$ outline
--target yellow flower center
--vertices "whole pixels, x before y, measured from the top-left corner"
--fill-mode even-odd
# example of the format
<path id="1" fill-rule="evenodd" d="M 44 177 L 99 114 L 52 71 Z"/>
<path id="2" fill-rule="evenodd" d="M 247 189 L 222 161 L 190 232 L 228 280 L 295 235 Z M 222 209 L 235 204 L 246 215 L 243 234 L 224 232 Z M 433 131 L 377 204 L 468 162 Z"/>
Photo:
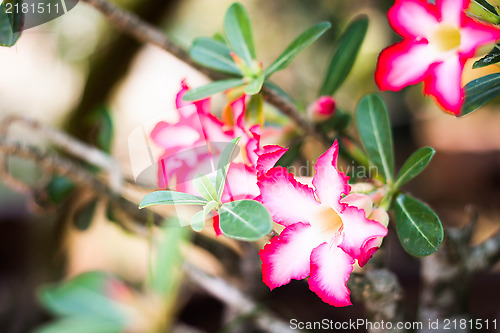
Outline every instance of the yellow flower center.
<path id="1" fill-rule="evenodd" d="M 456 28 L 450 25 L 445 24 L 440 26 L 434 33 L 431 41 L 430 42 L 436 45 L 437 49 L 442 52 L 446 52 L 455 49 L 459 47 L 461 43 L 461 36 L 460 31 Z"/>
<path id="2" fill-rule="evenodd" d="M 321 229 L 321 232 L 330 235 L 336 234 L 343 226 L 342 220 L 338 214 L 330 207 L 322 204 L 322 205 L 318 206 L 315 212 L 314 221 L 316 226 Z"/>

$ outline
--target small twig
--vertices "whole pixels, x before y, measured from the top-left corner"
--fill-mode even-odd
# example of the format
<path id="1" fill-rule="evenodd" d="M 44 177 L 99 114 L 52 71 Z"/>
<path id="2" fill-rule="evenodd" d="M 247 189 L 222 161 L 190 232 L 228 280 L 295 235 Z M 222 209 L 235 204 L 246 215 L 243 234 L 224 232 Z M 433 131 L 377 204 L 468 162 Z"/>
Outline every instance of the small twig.
<path id="1" fill-rule="evenodd" d="M 213 80 L 219 80 L 225 78 L 222 74 L 202 66 L 194 62 L 186 51 L 173 42 L 161 31 L 147 22 L 144 21 L 136 15 L 121 8 L 106 0 L 82 0 L 95 8 L 99 11 L 113 24 L 120 30 L 141 42 L 152 44 L 170 53 L 180 60 L 201 72 Z M 262 92 L 266 101 L 277 108 L 295 122 L 300 129 L 306 134 L 316 138 L 328 145 L 332 143 L 330 140 L 319 132 L 311 122 L 307 120 L 292 102 L 286 99 L 267 87 L 263 87 Z"/>
<path id="2" fill-rule="evenodd" d="M 266 332 L 278 333 L 285 332 L 297 332 L 296 330 L 292 330 L 288 324 L 256 304 L 249 298 L 241 292 L 235 287 L 229 284 L 221 278 L 210 276 L 189 264 L 184 264 L 184 270 L 188 275 L 190 279 L 211 295 L 237 311 L 242 315 L 249 315 L 258 327 L 260 329 Z"/>
<path id="3" fill-rule="evenodd" d="M 8 138 L 8 131 L 13 124 L 18 123 L 38 132 L 50 140 L 52 144 L 62 149 L 66 152 L 90 164 L 108 172 L 110 188 L 114 193 L 120 193 L 122 185 L 122 174 L 119 164 L 112 158 L 100 150 L 84 143 L 63 132 L 54 129 L 37 121 L 19 116 L 11 115 L 4 119 L 0 124 L 0 137 Z M 7 158 L 5 158 L 5 164 L 7 164 Z"/>

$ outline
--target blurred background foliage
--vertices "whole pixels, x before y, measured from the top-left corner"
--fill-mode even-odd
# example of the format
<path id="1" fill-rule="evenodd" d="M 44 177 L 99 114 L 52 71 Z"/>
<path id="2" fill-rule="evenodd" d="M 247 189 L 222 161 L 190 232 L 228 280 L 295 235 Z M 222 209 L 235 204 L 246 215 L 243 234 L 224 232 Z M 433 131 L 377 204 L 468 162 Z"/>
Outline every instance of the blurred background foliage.
<path id="1" fill-rule="evenodd" d="M 13 48 L 0 48 L 0 120 L 10 114 L 22 115 L 64 130 L 84 141 L 101 147 L 103 119 L 96 116 L 105 105 L 114 125 L 114 135 L 110 152 L 119 162 L 126 176 L 131 177 L 127 135 L 146 120 L 171 110 L 182 79 L 186 78 L 191 87 L 208 83 L 207 79 L 178 60 L 155 47 L 140 44 L 117 31 L 94 9 L 81 3 L 69 13 L 53 21 L 25 32 Z M 68 221 L 81 206 L 89 203 L 86 193 L 73 193 L 53 210 L 39 214 L 30 209 L 25 197 L 0 184 L 0 331 L 5 332 L 28 332 L 50 316 L 40 308 L 34 290 L 43 283 L 95 269 L 102 269 L 119 274 L 133 283 L 143 281 L 147 271 L 147 242 L 123 231 L 109 223 L 103 205 L 94 206 L 90 228 L 83 232 L 76 229 Z M 460 226 L 466 222 L 465 205 L 473 204 L 480 213 L 479 225 L 473 243 L 481 242 L 500 228 L 500 115 L 495 102 L 468 116 L 458 119 L 441 113 L 430 99 L 422 97 L 421 86 L 407 88 L 401 93 L 383 93 L 391 114 L 398 167 L 417 147 L 428 145 L 438 150 L 435 158 L 417 182 L 410 183 L 406 189 L 434 206 L 445 226 Z M 340 108 L 352 112 L 359 99 L 366 94 L 377 90 L 373 78 L 378 52 L 399 39 L 389 27 L 385 15 L 393 1 L 353 0 L 349 1 L 331 0 L 241 0 L 252 20 L 257 51 L 266 66 L 302 31 L 320 21 L 330 21 L 333 28 L 297 58 L 288 69 L 273 76 L 273 80 L 305 107 L 317 96 L 324 72 L 333 53 L 336 40 L 349 21 L 357 15 L 366 14 L 370 20 L 368 33 L 353 71 L 335 97 Z M 121 0 L 115 2 L 157 26 L 186 49 L 195 37 L 212 35 L 221 31 L 224 14 L 233 0 Z M 303 282 L 294 282 L 271 293 L 258 282 L 261 276 L 248 277 L 253 283 L 252 295 L 285 316 L 305 320 L 358 318 L 364 314 L 361 305 L 340 309 L 331 308 L 315 297 Z M 389 267 L 398 274 L 406 292 L 408 313 L 414 313 L 418 298 L 418 260 L 404 253 L 392 229 L 386 241 L 384 257 Z M 183 301 L 180 320 L 209 332 L 218 330 L 225 320 L 221 304 L 205 295 L 198 294 Z M 473 315 L 482 319 L 499 317 L 500 288 L 497 282 L 500 275 L 497 267 L 496 273 L 478 276 L 472 285 L 469 302 Z M 45 179 L 35 164 L 12 158 L 9 163 L 16 176 L 35 183 Z M 215 274 L 230 274 L 214 256 L 199 249 L 191 249 L 191 259 Z M 16 126 L 8 133 L 11 138 L 39 146 L 46 146 L 46 141 L 31 132 Z M 470 63 L 463 82 L 500 70 L 495 66 L 473 70 Z M 222 110 L 225 98 L 216 95 L 211 109 Z M 237 255 L 241 245 L 229 244 Z M 131 197 L 140 198 L 140 193 L 131 193 Z"/>

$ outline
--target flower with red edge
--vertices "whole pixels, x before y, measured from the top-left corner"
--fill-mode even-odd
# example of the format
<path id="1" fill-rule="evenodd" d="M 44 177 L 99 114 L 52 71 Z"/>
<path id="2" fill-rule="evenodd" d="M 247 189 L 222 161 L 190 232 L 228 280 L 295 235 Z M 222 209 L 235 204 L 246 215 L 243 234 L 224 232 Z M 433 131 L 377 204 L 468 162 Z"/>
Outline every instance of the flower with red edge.
<path id="1" fill-rule="evenodd" d="M 424 83 L 424 93 L 433 96 L 437 103 L 445 110 L 455 115 L 459 115 L 464 99 L 464 89 L 461 82 L 463 69 L 466 61 L 474 56 L 477 49 L 484 44 L 493 43 L 500 38 L 500 30 L 493 26 L 478 22 L 466 16 L 465 12 L 471 0 L 437 0 L 435 5 L 430 4 L 425 0 L 397 0 L 388 13 L 388 20 L 393 29 L 404 38 L 402 41 L 383 50 L 379 57 L 375 77 L 376 82 L 381 90 L 387 90 L 398 91 L 404 87 L 422 82 Z"/>
<path id="2" fill-rule="evenodd" d="M 338 142 L 335 143 L 319 158 L 315 166 L 315 174 L 312 181 L 313 188 L 299 182 L 285 168 L 277 167 L 259 175 L 258 184 L 261 193 L 259 200 L 269 209 L 274 221 L 286 227 L 279 236 L 275 237 L 259 252 L 262 262 L 263 282 L 272 289 L 288 283 L 293 279 L 299 280 L 309 277 L 308 282 L 311 290 L 317 294 L 324 302 L 336 306 L 350 306 L 350 292 L 346 285 L 356 259 L 360 267 L 364 265 L 379 246 L 378 241 L 387 234 L 387 228 L 377 221 L 366 218 L 372 214 L 372 204 L 369 197 L 359 194 L 350 194 L 349 178 L 337 170 Z"/>

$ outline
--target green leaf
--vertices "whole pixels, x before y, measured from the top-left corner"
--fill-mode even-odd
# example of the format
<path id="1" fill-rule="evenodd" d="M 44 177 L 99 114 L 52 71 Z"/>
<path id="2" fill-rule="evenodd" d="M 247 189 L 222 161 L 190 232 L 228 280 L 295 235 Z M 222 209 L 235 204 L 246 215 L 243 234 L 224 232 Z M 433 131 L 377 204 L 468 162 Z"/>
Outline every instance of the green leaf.
<path id="1" fill-rule="evenodd" d="M 245 81 L 242 79 L 229 79 L 225 80 L 213 82 L 204 86 L 199 87 L 191 89 L 184 95 L 183 100 L 186 101 L 194 101 L 203 99 L 211 96 L 219 92 L 225 91 L 231 88 L 244 85 Z"/>
<path id="2" fill-rule="evenodd" d="M 353 67 L 362 44 L 365 37 L 368 26 L 368 18 L 363 15 L 354 20 L 346 29 L 342 35 L 337 45 L 336 50 L 328 67 L 324 81 L 320 91 L 320 95 L 333 95 L 346 79 Z"/>
<path id="3" fill-rule="evenodd" d="M 225 73 L 241 76 L 242 74 L 236 63 L 232 60 L 230 49 L 224 43 L 210 38 L 202 37 L 194 40 L 189 52 L 192 59 L 197 63 L 203 66 Z"/>
<path id="4" fill-rule="evenodd" d="M 252 200 L 240 200 L 226 203 L 219 208 L 219 221 L 221 231 L 228 237 L 240 240 L 253 241 L 261 238 L 272 232 L 272 220 L 270 215 L 266 208 L 259 202 Z"/>
<path id="5" fill-rule="evenodd" d="M 206 219 L 206 213 L 204 209 L 194 214 L 191 220 L 191 224 L 190 224 L 192 229 L 197 232 L 201 232 L 204 228 Z"/>
<path id="6" fill-rule="evenodd" d="M 15 5 L 17 4 L 20 9 L 22 7 L 23 1 L 21 0 L 12 0 L 14 1 L 5 2 L 0 5 L 0 46 L 4 46 L 9 47 L 13 46 L 17 42 L 20 37 L 22 33 L 22 29 L 24 24 L 24 15 L 21 10 L 19 14 L 17 13 Z M 12 13 L 7 13 L 7 4 L 9 4 L 9 11 Z"/>
<path id="7" fill-rule="evenodd" d="M 491 65 L 500 62 L 500 47 L 499 45 L 495 45 L 495 47 L 486 55 L 482 58 L 476 61 L 473 65 L 473 69 L 479 68 Z"/>
<path id="8" fill-rule="evenodd" d="M 500 73 L 494 73 L 477 79 L 470 82 L 465 86 L 465 99 L 461 109 L 461 112 L 459 116 L 465 115 L 479 108 L 488 103 L 496 97 L 500 95 Z"/>
<path id="9" fill-rule="evenodd" d="M 271 75 L 277 71 L 283 70 L 285 68 L 293 61 L 296 56 L 315 41 L 328 30 L 332 25 L 328 22 L 322 22 L 315 25 L 307 30 L 303 33 L 288 46 L 285 50 L 265 71 L 265 77 L 267 78 Z"/>
<path id="10" fill-rule="evenodd" d="M 150 206 L 157 205 L 177 205 L 175 204 L 184 205 L 205 205 L 208 201 L 204 198 L 192 195 L 185 193 L 178 192 L 165 190 L 160 190 L 162 191 L 157 191 L 147 194 L 142 200 L 139 206 L 140 209 Z"/>
<path id="11" fill-rule="evenodd" d="M 415 256 L 427 256 L 437 251 L 444 237 L 443 228 L 438 216 L 424 203 L 414 198 L 404 194 L 400 194 L 395 203 L 395 212 L 397 233 L 401 243 L 408 253 Z"/>
<path id="12" fill-rule="evenodd" d="M 235 3 L 227 10 L 224 22 L 224 28 L 228 43 L 231 49 L 250 66 L 256 57 L 255 49 L 251 25 L 247 12 L 242 5 L 238 3 Z"/>
<path id="13" fill-rule="evenodd" d="M 98 201 L 96 200 L 92 200 L 80 207 L 75 211 L 74 218 L 74 223 L 75 227 L 81 231 L 87 230 L 89 228 L 94 216 Z"/>
<path id="14" fill-rule="evenodd" d="M 220 202 L 226 182 L 227 172 L 237 145 L 241 137 L 238 137 L 229 142 L 224 149 L 219 159 L 218 163 L 216 179 L 216 188 L 218 201 Z"/>
<path id="15" fill-rule="evenodd" d="M 67 178 L 62 176 L 55 175 L 47 186 L 46 190 L 49 196 L 51 202 L 56 203 L 62 203 L 70 194 L 76 187 L 74 183 Z"/>
<path id="16" fill-rule="evenodd" d="M 492 6 L 484 0 L 472 0 L 467 10 L 471 14 L 481 19 L 494 24 L 500 24 L 500 18 L 496 12 L 493 6 Z"/>
<path id="17" fill-rule="evenodd" d="M 180 251 L 180 247 L 185 238 L 185 229 L 177 226 L 177 223 L 171 223 L 176 219 L 172 219 L 165 222 L 162 228 L 163 238 L 158 248 L 158 254 L 152 280 L 150 284 L 153 290 L 163 298 L 167 297 L 171 300 L 175 299 L 174 293 L 181 277 L 181 271 L 180 267 L 182 262 L 182 256 Z"/>
<path id="18" fill-rule="evenodd" d="M 88 317 L 82 316 L 72 317 L 63 319 L 47 324 L 36 330 L 34 333 L 69 333 L 67 332 L 76 333 L 118 333 L 123 332 L 124 325 L 122 324 L 92 316 Z"/>
<path id="19" fill-rule="evenodd" d="M 210 179 L 206 176 L 205 175 L 201 175 L 193 180 L 193 184 L 200 194 L 208 201 L 216 201 L 217 199 L 217 193 L 215 188 L 213 184 Z"/>
<path id="20" fill-rule="evenodd" d="M 394 186 L 395 189 L 399 189 L 403 185 L 415 177 L 423 171 L 427 166 L 435 153 L 435 150 L 429 147 L 423 147 L 414 152 L 406 161 L 403 165 L 397 176 L 396 180 L 396 184 Z"/>
<path id="21" fill-rule="evenodd" d="M 281 88 L 277 85 L 271 81 L 267 80 L 264 83 L 264 87 L 270 90 L 274 93 L 278 95 L 282 98 L 289 101 L 295 105 L 297 106 L 297 104 L 293 98 Z"/>
<path id="22" fill-rule="evenodd" d="M 78 276 L 64 283 L 42 288 L 39 292 L 39 297 L 42 304 L 51 312 L 59 316 L 83 316 L 94 317 L 109 320 L 122 325 L 126 319 L 126 315 L 120 311 L 119 304 L 107 297 L 108 288 L 114 283 L 122 283 L 104 272 L 89 272 Z"/>
<path id="23" fill-rule="evenodd" d="M 362 98 L 357 107 L 356 114 L 356 119 L 358 132 L 371 161 L 377 168 L 378 173 L 390 184 L 393 182 L 394 168 L 394 161 L 393 144 L 388 112 L 384 101 L 380 95 L 376 94 L 372 94 Z"/>
<path id="24" fill-rule="evenodd" d="M 254 95 L 258 93 L 259 93 L 262 88 L 265 79 L 264 75 L 261 75 L 251 81 L 246 87 L 245 90 L 245 94 L 250 95 Z"/>

